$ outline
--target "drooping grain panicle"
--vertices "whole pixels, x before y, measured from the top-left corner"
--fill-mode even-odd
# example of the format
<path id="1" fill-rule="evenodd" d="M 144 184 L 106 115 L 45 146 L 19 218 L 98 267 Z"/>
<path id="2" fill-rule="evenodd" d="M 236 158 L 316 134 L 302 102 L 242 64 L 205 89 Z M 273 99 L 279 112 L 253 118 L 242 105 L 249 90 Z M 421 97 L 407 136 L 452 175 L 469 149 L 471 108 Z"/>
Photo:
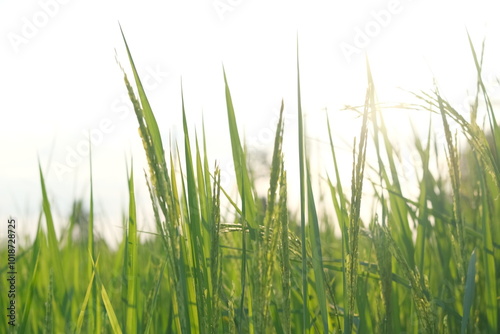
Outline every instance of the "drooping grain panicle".
<path id="1" fill-rule="evenodd" d="M 447 101 L 440 95 L 438 91 L 434 91 L 433 95 L 429 93 L 414 94 L 418 99 L 422 100 L 424 104 L 420 105 L 422 109 L 441 114 L 443 112 L 448 117 L 459 125 L 469 144 L 479 159 L 483 168 L 492 178 L 500 189 L 500 164 L 495 158 L 494 152 L 490 148 L 488 141 L 484 132 L 476 123 L 470 123 Z"/>
<path id="2" fill-rule="evenodd" d="M 166 163 L 161 135 L 156 121 L 133 60 L 125 37 L 122 30 L 122 35 L 126 48 L 129 60 L 134 76 L 139 98 L 137 98 L 125 72 L 124 73 L 124 81 L 139 124 L 139 132 L 142 139 L 148 162 L 152 184 L 157 200 L 165 218 L 169 220 L 169 224 L 175 225 L 177 221 L 173 211 L 166 209 L 174 206 L 172 198 L 173 195 Z"/>

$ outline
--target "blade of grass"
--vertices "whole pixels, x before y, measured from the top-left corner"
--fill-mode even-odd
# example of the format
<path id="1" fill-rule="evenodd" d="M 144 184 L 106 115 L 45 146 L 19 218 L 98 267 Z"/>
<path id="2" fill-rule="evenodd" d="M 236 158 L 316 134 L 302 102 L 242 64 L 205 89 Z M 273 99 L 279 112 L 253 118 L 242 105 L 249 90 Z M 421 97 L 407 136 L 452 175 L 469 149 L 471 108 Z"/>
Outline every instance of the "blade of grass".
<path id="1" fill-rule="evenodd" d="M 419 330 L 425 333 L 437 333 L 437 327 L 435 318 L 436 314 L 431 308 L 431 303 L 428 297 L 427 288 L 422 282 L 418 269 L 416 268 L 412 270 L 403 255 L 403 254 L 392 237 L 388 228 L 386 227 L 381 227 L 389 244 L 389 249 L 392 255 L 401 267 L 406 277 L 410 283 L 412 293 L 412 297 L 418 318 Z"/>
<path id="2" fill-rule="evenodd" d="M 250 177 L 248 171 L 246 158 L 238 131 L 234 109 L 231 95 L 226 75 L 224 68 L 223 71 L 225 89 L 226 103 L 231 142 L 235 172 L 239 191 L 242 198 L 244 197 L 246 201 L 246 214 L 245 218 L 248 224 L 251 229 L 256 229 L 258 224 L 255 222 L 256 212 L 255 201 L 253 196 L 252 185 L 250 181 Z"/>
<path id="3" fill-rule="evenodd" d="M 291 286 L 291 279 L 292 269 L 290 261 L 289 240 L 288 214 L 287 201 L 287 194 L 286 171 L 283 170 L 280 179 L 280 218 L 279 216 L 281 235 L 281 260 L 282 282 L 282 290 L 283 300 L 282 304 L 283 310 L 283 319 L 282 324 L 284 333 L 291 333 L 291 298 L 290 294 Z"/>
<path id="4" fill-rule="evenodd" d="M 154 155 L 158 158 L 158 162 L 163 170 L 166 170 L 166 165 L 165 163 L 163 146 L 158 126 L 147 97 L 133 60 L 126 40 L 121 25 L 120 30 L 124 41 L 129 59 L 132 69 L 138 92 L 143 113 L 144 120 L 147 125 L 147 129 L 154 147 Z"/>
<path id="5" fill-rule="evenodd" d="M 137 259 L 138 249 L 137 226 L 136 221 L 136 209 L 134 185 L 133 164 L 132 160 L 130 175 L 128 180 L 129 194 L 129 215 L 127 232 L 127 250 L 126 254 L 127 272 L 126 280 L 127 284 L 126 315 L 126 333 L 135 333 L 138 329 L 138 313 L 137 309 L 138 283 L 137 281 L 138 273 Z"/>
<path id="6" fill-rule="evenodd" d="M 244 316 L 245 304 L 246 293 L 247 263 L 247 238 L 246 233 L 247 227 L 247 223 L 245 219 L 246 209 L 246 203 L 245 199 L 246 193 L 244 188 L 244 184 L 242 181 L 242 210 L 240 219 L 242 228 L 241 241 L 242 245 L 241 266 L 241 282 L 240 280 L 241 288 L 240 304 L 238 312 L 239 326 L 238 333 L 243 333 L 244 324 L 246 320 Z"/>
<path id="7" fill-rule="evenodd" d="M 302 333 L 306 333 L 306 331 L 309 327 L 308 293 L 308 282 L 307 278 L 308 274 L 307 261 L 306 238 L 306 208 L 305 204 L 306 198 L 305 179 L 305 175 L 304 171 L 305 167 L 305 136 L 303 120 L 302 105 L 301 99 L 300 76 L 299 47 L 298 35 L 297 37 L 296 57 L 297 59 L 297 85 L 298 129 L 299 169 L 300 195 L 300 221 L 301 241 L 302 269 L 301 273 L 302 279 Z"/>
<path id="8" fill-rule="evenodd" d="M 40 223 L 37 234 L 34 242 L 31 263 L 30 267 L 32 271 L 32 275 L 27 288 L 28 293 L 25 304 L 23 310 L 21 321 L 19 324 L 19 333 L 26 333 L 26 327 L 28 324 L 28 319 L 33 301 L 33 297 L 35 290 L 35 284 L 37 281 L 38 267 L 40 260 L 41 247 L 40 246 L 41 238 L 40 227 Z"/>
<path id="9" fill-rule="evenodd" d="M 91 275 L 90 279 L 84 298 L 77 320 L 75 333 L 79 334 L 81 332 L 87 307 L 92 295 L 92 291 L 94 290 L 94 280 L 98 259 L 97 259 Z M 93 264 L 93 261 L 91 257 L 91 261 Z M 95 311 L 91 310 L 91 313 Z M 93 325 L 93 323 L 90 324 Z"/>
<path id="10" fill-rule="evenodd" d="M 313 192 L 311 184 L 309 168 L 308 167 L 307 176 L 307 186 L 309 221 L 309 234 L 311 238 L 312 256 L 312 262 L 315 278 L 315 290 L 320 308 L 322 324 L 323 326 L 323 333 L 329 333 L 329 315 L 327 308 L 326 289 L 324 285 L 324 271 L 322 259 L 323 259 L 318 218 Z"/>
<path id="11" fill-rule="evenodd" d="M 56 273 L 57 284 L 57 288 L 56 292 L 58 301 L 62 301 L 66 298 L 64 296 L 67 290 L 66 289 L 65 277 L 64 272 L 62 267 L 61 256 L 59 248 L 59 242 L 56 235 L 52 214 L 51 208 L 47 193 L 43 174 L 39 162 L 39 171 L 42 193 L 43 209 L 46 220 L 47 229 L 48 237 L 49 249 L 52 266 Z"/>

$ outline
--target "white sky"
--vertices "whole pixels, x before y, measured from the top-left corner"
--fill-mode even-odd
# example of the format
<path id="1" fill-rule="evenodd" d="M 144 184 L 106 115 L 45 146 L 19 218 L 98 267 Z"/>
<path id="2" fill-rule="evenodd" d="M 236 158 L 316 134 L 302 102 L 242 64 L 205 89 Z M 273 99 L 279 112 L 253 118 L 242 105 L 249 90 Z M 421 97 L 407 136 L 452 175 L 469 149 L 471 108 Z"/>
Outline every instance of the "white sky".
<path id="1" fill-rule="evenodd" d="M 283 97 L 288 117 L 285 152 L 293 184 L 294 162 L 296 158 L 295 116 L 296 110 L 296 37 L 300 40 L 300 52 L 303 106 L 307 119 L 309 138 L 324 141 L 326 137 L 325 112 L 327 108 L 337 138 L 336 144 L 343 156 L 348 186 L 352 162 L 349 144 L 359 131 L 354 115 L 340 111 L 342 106 L 363 104 L 366 85 L 365 53 L 369 57 L 380 102 L 405 102 L 409 99 L 398 87 L 413 91 L 430 89 L 435 75 L 442 90 L 451 101 L 462 105 L 474 83 L 475 73 L 466 33 L 467 27 L 477 48 L 485 37 L 487 45 L 485 75 L 490 82 L 499 75 L 499 7 L 497 1 L 264 1 L 260 0 L 148 1 L 108 1 L 50 0 L 26 1 L 2 0 L 0 4 L 0 86 L 2 97 L 0 132 L 0 216 L 6 220 L 10 214 L 19 218 L 20 233 L 34 231 L 41 201 L 37 158 L 42 164 L 54 211 L 63 216 L 67 215 L 72 200 L 79 197 L 88 198 L 88 157 L 83 156 L 66 174 L 57 173 L 55 166 L 67 165 L 69 152 L 88 142 L 84 133 L 101 127 L 93 145 L 94 181 L 99 230 L 108 235 L 120 235 L 120 215 L 127 203 L 126 180 L 126 165 L 133 156 L 141 212 L 149 212 L 149 201 L 141 171 L 145 164 L 135 116 L 127 103 L 122 75 L 115 61 L 115 54 L 128 71 L 128 65 L 118 25 L 122 25 L 139 71 L 149 87 L 148 94 L 167 145 L 170 133 L 174 138 L 180 133 L 180 81 L 182 76 L 189 124 L 192 130 L 201 128 L 201 114 L 205 117 L 211 162 L 219 160 L 229 186 L 231 174 L 226 114 L 222 76 L 222 63 L 226 70 L 241 131 L 249 141 L 250 148 L 270 147 L 269 130 L 275 131 L 273 121 Z M 407 116 L 391 113 L 387 120 L 396 137 L 409 135 Z M 323 145 L 311 139 L 311 151 L 321 152 Z M 416 126 L 426 128 L 429 115 L 412 116 L 424 120 Z M 369 35 L 363 39 L 359 32 L 368 30 Z M 490 89 L 498 95 L 498 87 L 492 84 Z M 355 47 L 359 54 L 349 54 Z"/>

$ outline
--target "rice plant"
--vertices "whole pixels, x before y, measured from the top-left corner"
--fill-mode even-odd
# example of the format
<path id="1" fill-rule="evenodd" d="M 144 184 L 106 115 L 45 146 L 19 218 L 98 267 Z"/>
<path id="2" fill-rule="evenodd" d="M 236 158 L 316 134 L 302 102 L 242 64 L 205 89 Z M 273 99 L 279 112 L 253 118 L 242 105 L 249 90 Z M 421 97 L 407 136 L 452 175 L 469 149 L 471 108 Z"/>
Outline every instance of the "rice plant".
<path id="1" fill-rule="evenodd" d="M 31 244 L 21 244 L 17 259 L 17 274 L 24 279 L 18 286 L 18 325 L 9 327 L 5 317 L 0 317 L 0 326 L 10 333 L 356 333 L 499 333 L 499 260 L 500 132 L 493 105 L 482 80 L 482 59 L 470 40 L 471 53 L 478 76 L 476 98 L 468 120 L 439 93 L 439 88 L 414 93 L 421 103 L 410 108 L 440 122 L 445 134 L 445 143 L 439 143 L 430 130 L 425 138 L 415 136 L 413 149 L 422 160 L 415 178 L 419 191 L 416 197 L 408 197 L 402 177 L 400 155 L 384 119 L 384 111 L 376 100 L 376 81 L 367 62 L 367 90 L 364 104 L 355 110 L 362 116 L 359 134 L 353 140 L 351 181 L 341 180 L 330 115 L 325 120 L 333 168 L 321 184 L 330 196 L 321 200 L 311 174 L 301 97 L 300 64 L 297 51 L 297 101 L 280 101 L 280 116 L 275 133 L 265 205 L 261 203 L 250 170 L 248 155 L 237 122 L 237 102 L 233 100 L 230 87 L 231 76 L 223 68 L 221 92 L 225 97 L 237 196 L 221 186 L 219 165 L 207 153 L 208 137 L 189 131 L 189 114 L 181 91 L 181 111 L 183 123 L 183 139 L 180 145 L 166 146 L 124 36 L 132 78 L 123 71 L 125 85 L 134 109 L 148 164 L 144 181 L 138 177 L 132 160 L 127 172 L 129 206 L 123 224 L 123 238 L 117 249 L 111 249 L 106 241 L 95 236 L 92 164 L 90 160 L 90 195 L 88 200 L 76 201 L 67 228 L 57 235 L 43 172 L 39 169 L 43 202 L 36 235 Z M 299 170 L 300 189 L 290 189 L 282 136 L 287 130 L 282 116 L 289 104 L 297 103 Z M 135 185 L 139 182 L 147 183 L 156 230 L 149 238 L 141 238 L 135 198 Z M 363 188 L 373 190 L 377 213 L 366 220 L 360 211 L 365 204 Z M 296 216 L 287 197 L 292 191 L 300 194 L 300 208 Z M 325 205 L 333 208 L 333 216 L 325 222 L 320 215 Z M 432 169 L 445 153 L 448 170 Z M 485 130 L 477 122 L 482 113 L 489 122 Z M 222 202 L 229 203 L 231 215 L 223 214 Z M 367 154 L 370 150 L 375 153 L 376 161 L 368 161 Z M 8 305 L 7 294 L 1 293 L 1 305 Z M 465 138 L 467 146 L 460 146 L 459 136 Z M 452 132 L 450 123 L 458 124 L 458 131 Z M 75 237 L 73 231 L 77 228 L 85 232 Z M 0 271 L 5 276 L 8 269 L 4 265 Z M 5 259 L 7 250 L 2 249 L 0 255 Z M 375 171 L 376 178 L 366 174 Z"/>

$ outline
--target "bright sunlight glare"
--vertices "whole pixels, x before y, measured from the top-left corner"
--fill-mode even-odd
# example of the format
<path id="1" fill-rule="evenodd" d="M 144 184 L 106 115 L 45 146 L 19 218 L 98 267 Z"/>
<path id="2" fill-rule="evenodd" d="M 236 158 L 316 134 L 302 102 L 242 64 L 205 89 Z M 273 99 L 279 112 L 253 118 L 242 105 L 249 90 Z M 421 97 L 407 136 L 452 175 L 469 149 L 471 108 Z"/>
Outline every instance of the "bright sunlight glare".
<path id="1" fill-rule="evenodd" d="M 11 214 L 29 223 L 21 224 L 24 234 L 34 234 L 41 209 L 38 167 L 39 160 L 58 217 L 67 217 L 73 199 L 89 197 L 89 141 L 92 150 L 93 176 L 98 231 L 112 239 L 121 235 L 122 216 L 128 200 L 125 166 L 133 161 L 137 176 L 137 200 L 144 230 L 154 229 L 146 213 L 150 211 L 149 197 L 142 173 L 147 167 L 134 113 L 128 99 L 120 66 L 130 73 L 119 23 L 124 31 L 166 143 L 173 147 L 182 140 L 181 85 L 183 90 L 190 129 L 201 135 L 205 124 L 211 165 L 217 160 L 221 168 L 224 185 L 234 193 L 234 186 L 223 84 L 224 67 L 233 96 L 238 123 L 250 153 L 270 152 L 280 104 L 284 99 L 286 121 L 284 150 L 290 182 L 290 198 L 297 200 L 297 110 L 296 59 L 298 46 L 300 61 L 302 100 L 313 172 L 324 177 L 333 175 L 331 158 L 323 152 L 329 149 L 326 125 L 327 114 L 330 120 L 346 183 L 351 179 L 353 137 L 359 136 L 359 115 L 344 107 L 363 105 L 367 82 L 367 60 L 370 64 L 380 104 L 393 105 L 415 102 L 410 92 L 430 91 L 436 83 L 447 98 L 461 108 L 467 108 L 469 96 L 474 93 L 476 73 L 468 40 L 469 33 L 477 50 L 486 40 L 484 76 L 491 84 L 492 97 L 499 97 L 498 76 L 500 26 L 496 1 L 420 1 L 400 0 L 335 2 L 317 1 L 208 0 L 204 1 L 115 1 L 40 0 L 36 1 L 0 1 L 1 43 L 0 88 L 3 93 L 0 129 L 0 209 L 3 216 Z M 397 109 L 387 110 L 386 121 L 392 135 L 403 143 L 413 138 L 412 124 L 419 135 L 426 135 L 430 116 Z"/>

